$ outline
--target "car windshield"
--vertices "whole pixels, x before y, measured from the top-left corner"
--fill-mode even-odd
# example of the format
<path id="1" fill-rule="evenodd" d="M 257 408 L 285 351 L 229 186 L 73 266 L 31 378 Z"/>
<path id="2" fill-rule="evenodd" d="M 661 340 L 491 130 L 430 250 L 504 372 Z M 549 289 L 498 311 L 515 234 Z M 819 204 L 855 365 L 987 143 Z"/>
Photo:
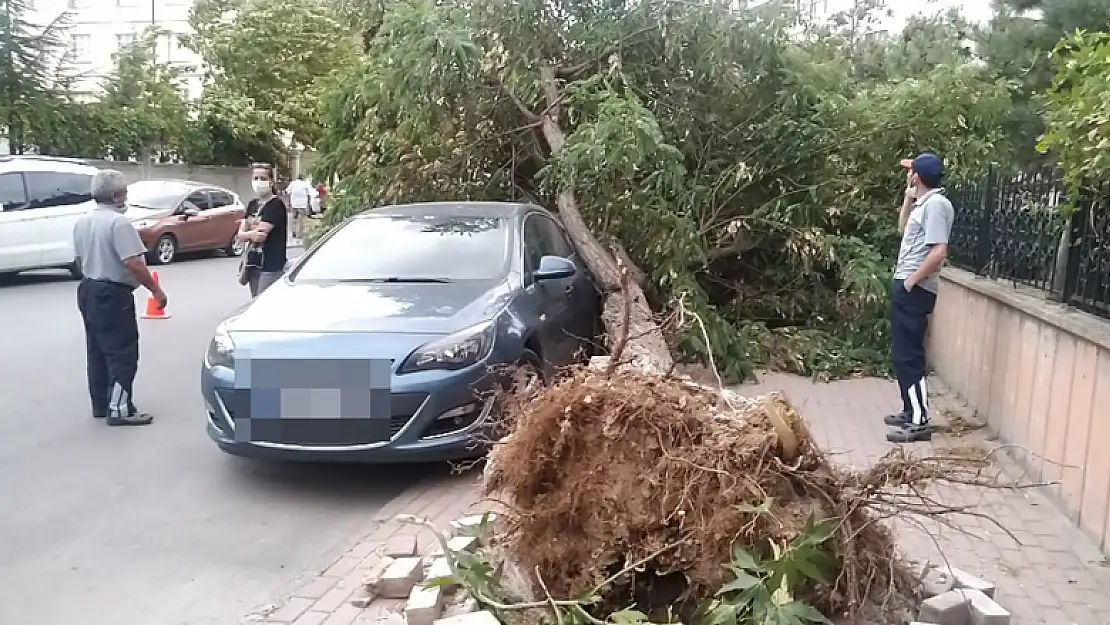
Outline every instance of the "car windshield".
<path id="1" fill-rule="evenodd" d="M 155 181 L 139 181 L 128 186 L 128 204 L 139 207 L 163 210 L 170 210 L 176 207 L 179 200 L 184 196 L 188 189 L 185 185 Z"/>
<path id="2" fill-rule="evenodd" d="M 502 218 L 458 216 L 370 216 L 352 220 L 332 235 L 300 263 L 291 279 L 295 281 L 346 282 L 443 282 L 493 279 L 504 274 L 508 260 L 508 227 Z"/>

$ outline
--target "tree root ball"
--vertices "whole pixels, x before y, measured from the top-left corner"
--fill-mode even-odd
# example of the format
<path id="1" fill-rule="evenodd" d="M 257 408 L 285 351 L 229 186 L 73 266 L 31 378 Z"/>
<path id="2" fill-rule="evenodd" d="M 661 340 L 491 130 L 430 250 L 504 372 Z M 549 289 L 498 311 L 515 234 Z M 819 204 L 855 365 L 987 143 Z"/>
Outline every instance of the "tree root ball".
<path id="1" fill-rule="evenodd" d="M 734 543 L 770 555 L 769 539 L 781 545 L 798 535 L 810 516 L 836 519 L 837 529 L 829 544 L 839 567 L 828 585 L 816 588 L 806 600 L 827 614 L 858 613 L 860 606 L 912 602 L 914 591 L 912 574 L 897 561 L 892 536 L 871 510 L 871 495 L 898 479 L 928 479 L 928 475 L 893 469 L 909 459 L 887 458 L 867 473 L 854 473 L 834 467 L 815 443 L 802 419 L 784 397 L 776 395 L 754 399 L 716 392 L 676 378 L 582 368 L 570 372 L 529 401 L 508 402 L 514 431 L 493 448 L 486 468 L 485 490 L 510 510 L 501 539 L 524 571 L 537 571 L 554 597 L 580 597 L 601 585 L 606 603 L 617 608 L 635 603 L 642 609 L 645 594 L 675 606 L 712 596 L 725 581 Z M 615 581 L 608 578 L 643 558 L 647 563 Z M 770 502 L 769 513 L 752 513 L 750 509 Z"/>

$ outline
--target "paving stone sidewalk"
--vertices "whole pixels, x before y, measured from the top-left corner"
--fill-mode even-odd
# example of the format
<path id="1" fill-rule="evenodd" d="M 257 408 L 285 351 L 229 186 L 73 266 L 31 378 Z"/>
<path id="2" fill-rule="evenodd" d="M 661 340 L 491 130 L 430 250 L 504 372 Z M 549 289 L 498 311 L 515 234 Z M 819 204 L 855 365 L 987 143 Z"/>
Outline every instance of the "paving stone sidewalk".
<path id="1" fill-rule="evenodd" d="M 995 490 L 947 487 L 942 495 L 946 504 L 975 505 L 978 511 L 1004 525 L 1006 532 L 983 517 L 955 518 L 961 531 L 935 522 L 899 522 L 895 528 L 901 546 L 914 557 L 961 568 L 997 584 L 997 601 L 1013 614 L 1012 625 L 1110 625 L 1110 565 L 1100 550 L 1062 515 L 1040 489 Z M 398 536 L 417 536 L 421 554 L 433 549 L 433 536 L 410 526 L 403 526 L 392 520 L 396 514 L 407 513 L 428 517 L 445 530 L 451 520 L 484 509 L 479 503 L 476 473 L 427 479 L 386 505 L 372 523 L 366 538 L 322 572 L 308 574 L 290 595 L 248 617 L 247 622 L 274 625 L 344 625 L 380 623 L 382 607 L 376 604 L 364 610 L 350 603 L 358 595 L 364 575 L 379 559 L 382 545 Z M 809 423 L 820 444 L 839 461 L 854 466 L 866 466 L 895 446 L 885 441 L 882 419 L 898 402 L 898 390 L 894 382 L 867 378 L 819 385 L 795 376 L 766 374 L 758 384 L 741 387 L 742 393 L 755 395 L 771 391 L 783 391 Z M 920 453 L 928 453 L 931 447 L 974 443 L 993 446 L 984 430 L 954 436 L 936 435 L 932 443 L 912 446 Z M 959 405 L 942 395 L 931 400 L 941 422 L 946 414 L 959 414 Z M 1002 461 L 1011 473 L 1019 471 L 1015 465 Z"/>

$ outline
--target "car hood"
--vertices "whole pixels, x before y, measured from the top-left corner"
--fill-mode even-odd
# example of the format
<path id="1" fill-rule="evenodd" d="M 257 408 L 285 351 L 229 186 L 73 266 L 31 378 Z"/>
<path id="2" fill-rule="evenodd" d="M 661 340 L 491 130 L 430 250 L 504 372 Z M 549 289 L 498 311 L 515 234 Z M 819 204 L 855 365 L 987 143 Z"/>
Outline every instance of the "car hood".
<path id="1" fill-rule="evenodd" d="M 424 334 L 448 334 L 491 318 L 506 306 L 511 296 L 511 289 L 506 282 L 490 281 L 472 281 L 438 284 L 291 284 L 282 280 L 271 286 L 228 324 L 228 332 L 370 332 Z"/>

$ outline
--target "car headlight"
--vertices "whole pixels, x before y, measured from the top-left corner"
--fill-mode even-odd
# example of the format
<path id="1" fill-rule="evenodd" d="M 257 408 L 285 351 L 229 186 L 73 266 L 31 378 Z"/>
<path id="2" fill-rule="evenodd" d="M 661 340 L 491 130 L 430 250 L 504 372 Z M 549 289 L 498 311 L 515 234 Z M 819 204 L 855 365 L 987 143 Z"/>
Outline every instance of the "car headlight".
<path id="1" fill-rule="evenodd" d="M 133 227 L 138 230 L 139 230 L 151 227 L 158 223 L 158 220 L 152 219 L 140 219 L 132 222 Z"/>
<path id="2" fill-rule="evenodd" d="M 234 353 L 235 347 L 225 323 L 221 323 L 217 328 L 209 345 L 205 358 L 206 363 L 211 367 L 218 366 L 233 367 L 234 361 Z"/>
<path id="3" fill-rule="evenodd" d="M 490 353 L 494 336 L 494 326 L 492 322 L 486 322 L 431 342 L 415 350 L 406 360 L 399 373 L 439 369 L 444 370 L 456 370 L 470 366 L 480 361 Z"/>

